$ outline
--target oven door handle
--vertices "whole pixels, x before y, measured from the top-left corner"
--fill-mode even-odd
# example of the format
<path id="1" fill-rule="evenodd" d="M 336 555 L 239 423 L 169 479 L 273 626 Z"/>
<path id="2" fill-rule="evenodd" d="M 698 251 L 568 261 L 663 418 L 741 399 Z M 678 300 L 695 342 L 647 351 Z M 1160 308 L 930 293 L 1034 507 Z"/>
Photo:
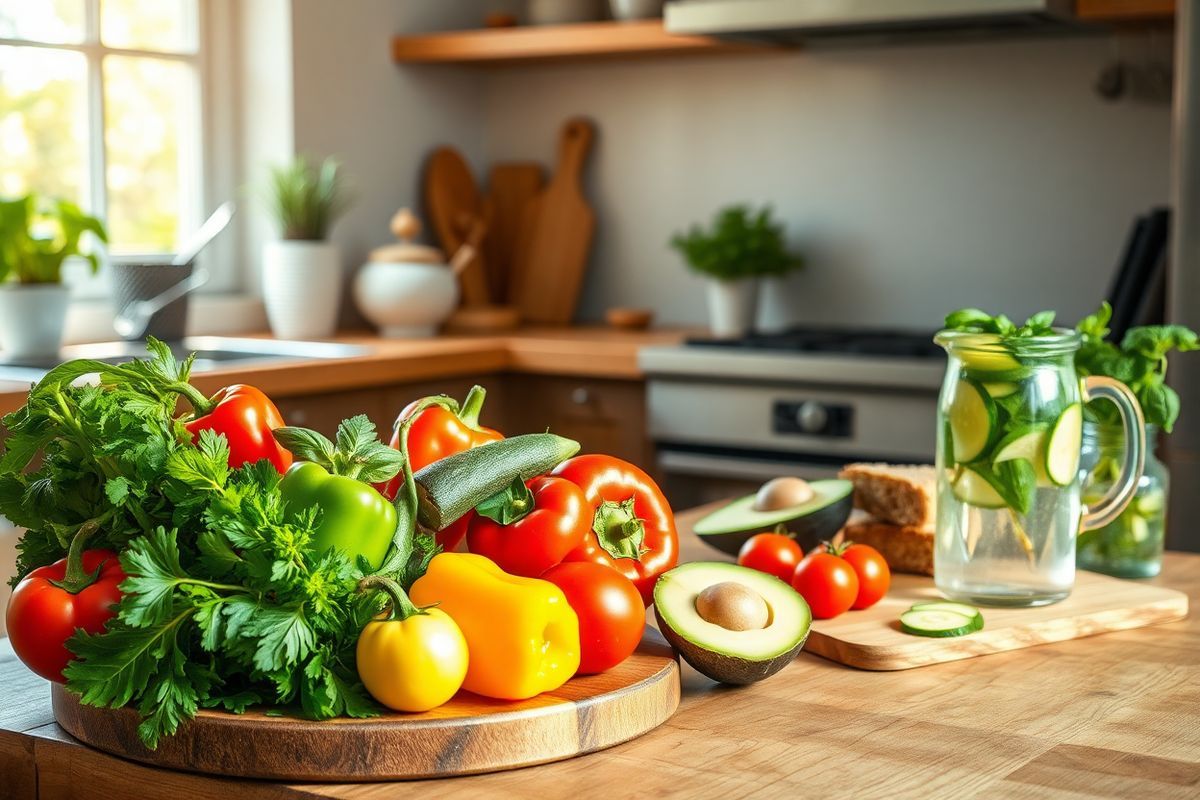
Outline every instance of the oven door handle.
<path id="1" fill-rule="evenodd" d="M 700 453 L 659 450 L 658 467 L 662 472 L 707 477 L 764 481 L 780 476 L 799 475 L 808 479 L 836 478 L 839 468 L 831 466 L 775 460 L 744 458 L 710 455 Z"/>

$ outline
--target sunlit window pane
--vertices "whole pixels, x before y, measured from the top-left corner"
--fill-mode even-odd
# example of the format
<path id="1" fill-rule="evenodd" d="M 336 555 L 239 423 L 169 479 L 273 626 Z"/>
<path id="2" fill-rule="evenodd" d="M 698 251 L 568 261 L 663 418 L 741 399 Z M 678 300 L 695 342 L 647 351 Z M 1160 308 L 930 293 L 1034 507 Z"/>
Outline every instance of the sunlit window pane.
<path id="1" fill-rule="evenodd" d="M 193 66 L 179 62 L 150 58 L 109 56 L 104 59 L 108 203 L 108 220 L 113 252 L 137 253 L 170 252 L 176 247 L 182 218 L 185 222 L 192 212 L 188 202 L 200 194 L 195 170 L 198 127 L 194 119 L 195 75 Z"/>
<path id="2" fill-rule="evenodd" d="M 85 32 L 85 19 L 84 0 L 0 0 L 0 38 L 19 39 L 53 43 L 78 43 L 83 41 Z"/>
<path id="3" fill-rule="evenodd" d="M 86 203 L 88 166 L 88 133 L 86 75 L 86 59 L 78 53 L 29 47 L 0 47 L 0 196 L 15 196 L 34 191 Z"/>
<path id="4" fill-rule="evenodd" d="M 196 0 L 101 0 L 101 39 L 104 45 L 112 47 L 170 52 L 193 52 L 196 48 Z"/>

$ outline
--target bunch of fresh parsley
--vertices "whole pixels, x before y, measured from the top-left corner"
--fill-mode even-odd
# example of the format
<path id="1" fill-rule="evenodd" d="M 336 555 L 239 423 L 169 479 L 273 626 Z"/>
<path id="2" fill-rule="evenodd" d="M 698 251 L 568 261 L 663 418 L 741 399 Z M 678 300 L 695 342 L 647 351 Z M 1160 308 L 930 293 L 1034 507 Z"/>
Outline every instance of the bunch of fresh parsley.
<path id="1" fill-rule="evenodd" d="M 1135 327 L 1128 330 L 1119 345 L 1108 340 L 1112 308 L 1105 301 L 1098 311 L 1080 321 L 1075 329 L 1082 335 L 1082 344 L 1076 356 L 1076 368 L 1081 376 L 1096 375 L 1112 377 L 1128 386 L 1137 397 L 1147 423 L 1158 426 L 1167 434 L 1171 431 L 1180 411 L 1180 399 L 1177 393 L 1165 383 L 1168 354 L 1173 350 L 1184 352 L 1200 348 L 1196 332 L 1179 325 L 1162 325 Z M 1119 413 L 1113 403 L 1088 403 L 1087 411 L 1089 418 L 1106 425 L 1119 423 Z"/>
<path id="2" fill-rule="evenodd" d="M 268 462 L 230 469 L 226 439 L 206 430 L 195 444 L 175 416 L 179 382 L 187 382 L 192 360 L 178 362 L 164 344 L 150 340 L 151 358 L 116 367 L 98 362 L 68 362 L 33 387 L 26 405 L 3 420 L 10 433 L 0 463 L 0 513 L 27 529 L 19 545 L 18 577 L 64 556 L 72 538 L 83 526 L 95 530 L 87 546 L 116 548 L 127 576 L 117 614 L 101 635 L 76 634 L 67 644 L 77 657 L 66 670 L 67 686 L 89 704 L 112 707 L 134 704 L 144 718 L 138 733 L 150 748 L 205 706 L 239 712 L 252 705 L 285 706 L 313 718 L 374 715 L 379 711 L 358 680 L 354 657 L 358 632 L 379 609 L 379 597 L 359 595 L 355 584 L 370 568 L 334 550 L 319 554 L 309 547 L 319 511 L 286 516 L 278 487 L 281 477 Z M 413 557 L 388 559 L 392 576 L 407 586 L 435 551 L 431 537 L 416 534 L 410 514 L 398 529 L 392 549 Z M 345 421 L 339 434 L 358 441 L 376 434 L 365 416 Z M 77 377 L 98 371 L 100 385 L 72 386 Z"/>

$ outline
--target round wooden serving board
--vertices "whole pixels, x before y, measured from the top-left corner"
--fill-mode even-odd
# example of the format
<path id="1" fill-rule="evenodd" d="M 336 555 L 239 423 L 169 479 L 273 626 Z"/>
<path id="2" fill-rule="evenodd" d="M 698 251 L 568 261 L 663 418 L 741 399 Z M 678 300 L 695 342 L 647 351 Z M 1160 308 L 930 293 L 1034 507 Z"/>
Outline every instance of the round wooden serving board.
<path id="1" fill-rule="evenodd" d="M 339 718 L 320 722 L 250 711 L 241 715 L 204 710 L 151 752 L 137 738 L 138 715 L 132 708 L 106 709 L 83 705 L 59 683 L 52 686 L 55 719 L 67 732 L 84 743 L 111 754 L 160 767 L 235 777 L 334 782 L 398 780 L 481 773 L 555 761 L 617 745 L 657 727 L 674 713 L 680 700 L 679 666 L 671 648 L 649 635 L 629 659 L 602 675 L 573 678 L 559 689 L 522 702 L 497 701 L 463 692 L 441 707 L 422 714 L 391 714 L 369 719 Z"/>

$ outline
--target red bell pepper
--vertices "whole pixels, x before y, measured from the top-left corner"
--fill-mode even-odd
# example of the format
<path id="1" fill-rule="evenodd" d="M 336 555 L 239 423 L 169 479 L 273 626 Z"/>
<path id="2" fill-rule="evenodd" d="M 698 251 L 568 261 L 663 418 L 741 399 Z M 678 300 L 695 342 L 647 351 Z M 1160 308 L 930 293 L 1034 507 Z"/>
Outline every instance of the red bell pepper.
<path id="1" fill-rule="evenodd" d="M 459 409 L 450 398 L 445 398 L 445 403 L 429 403 L 418 399 L 404 408 L 396 420 L 390 446 L 401 450 L 401 426 L 415 414 L 408 431 L 407 453 L 411 469 L 414 473 L 437 460 L 503 438 L 500 432 L 478 425 L 478 419 L 487 393 L 481 386 L 473 386 Z M 437 534 L 437 541 L 446 551 L 455 549 L 466 533 L 473 513 L 469 513 Z M 403 472 L 386 483 L 376 487 L 389 501 L 394 499 L 404 481 Z"/>
<path id="2" fill-rule="evenodd" d="M 552 471 L 552 475 L 567 479 L 582 489 L 593 512 L 590 531 L 581 545 L 565 557 L 564 562 L 591 561 L 609 566 L 629 578 L 637 588 L 647 606 L 652 602 L 653 587 L 659 575 L 675 566 L 678 559 L 678 537 L 671 508 L 655 482 L 639 468 L 625 461 L 605 455 L 584 455 L 568 459 Z"/>
<path id="3" fill-rule="evenodd" d="M 203 430 L 211 430 L 226 437 L 230 450 L 229 465 L 234 468 L 267 458 L 281 475 L 292 465 L 293 455 L 275 440 L 272 431 L 285 425 L 283 419 L 273 402 L 262 392 L 255 387 L 237 384 L 221 389 L 211 398 L 205 399 L 197 393 L 187 395 L 194 408 L 194 418 L 183 425 L 196 441 Z"/>
<path id="4" fill-rule="evenodd" d="M 581 489 L 566 479 L 544 476 L 517 486 L 518 492 L 508 491 L 497 503 L 500 507 L 494 510 L 479 506 L 468 527 L 467 536 L 468 551 L 488 557 L 508 574 L 535 578 L 557 565 L 573 550 L 582 545 L 591 528 L 593 511 Z"/>
<path id="5" fill-rule="evenodd" d="M 73 657 L 65 644 L 78 628 L 92 634 L 100 633 L 115 613 L 114 607 L 122 597 L 119 587 L 126 577 L 115 552 L 105 549 L 81 550 L 86 532 L 81 531 L 74 539 L 67 557 L 52 564 L 35 569 L 19 582 L 10 599 L 6 615 L 6 625 L 14 653 L 35 673 L 51 681 L 64 682 L 63 671 Z"/>

